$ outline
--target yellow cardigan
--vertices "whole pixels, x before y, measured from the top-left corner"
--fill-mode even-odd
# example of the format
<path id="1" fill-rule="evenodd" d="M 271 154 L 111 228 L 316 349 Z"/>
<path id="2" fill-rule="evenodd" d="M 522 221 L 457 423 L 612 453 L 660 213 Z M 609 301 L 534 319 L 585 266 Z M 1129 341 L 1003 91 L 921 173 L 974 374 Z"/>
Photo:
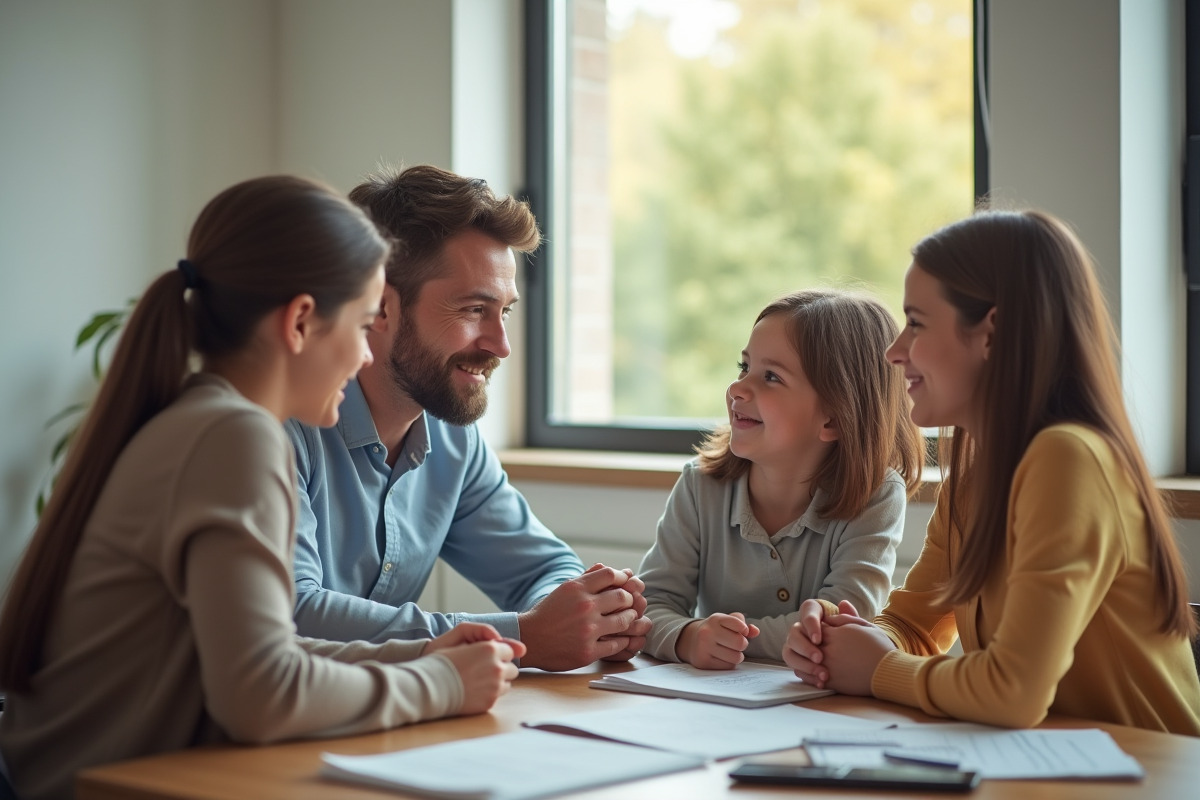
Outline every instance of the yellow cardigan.
<path id="1" fill-rule="evenodd" d="M 878 698 L 921 708 L 929 714 L 1011 727 L 1032 727 L 1052 713 L 1189 735 L 1200 735 L 1200 684 L 1189 643 L 1184 636 L 1160 634 L 1143 512 L 1132 482 L 1106 441 L 1093 430 L 1072 423 L 1047 427 L 1032 440 L 1016 471 L 1009 496 L 1005 558 L 976 598 L 953 608 L 934 599 L 962 545 L 962 533 L 949 524 L 946 496 L 940 497 L 919 559 L 876 621 L 898 646 L 879 663 L 872 679 L 872 692 Z M 964 653 L 960 658 L 943 655 L 960 635 Z"/>

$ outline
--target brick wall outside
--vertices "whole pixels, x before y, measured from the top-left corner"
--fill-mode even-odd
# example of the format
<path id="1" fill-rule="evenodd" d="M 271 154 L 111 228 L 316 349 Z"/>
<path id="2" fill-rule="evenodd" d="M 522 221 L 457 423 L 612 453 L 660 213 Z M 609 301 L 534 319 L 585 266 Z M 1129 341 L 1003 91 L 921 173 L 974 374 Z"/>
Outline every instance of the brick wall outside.
<path id="1" fill-rule="evenodd" d="M 612 222 L 609 195 L 609 65 L 605 0 L 574 0 L 572 7 L 569 70 L 570 123 L 568 136 L 569 192 L 569 264 L 566 272 L 568 308 L 566 326 L 569 341 L 558 346 L 566 346 L 568 381 L 565 413 L 572 422 L 606 422 L 611 420 L 613 403 Z"/>

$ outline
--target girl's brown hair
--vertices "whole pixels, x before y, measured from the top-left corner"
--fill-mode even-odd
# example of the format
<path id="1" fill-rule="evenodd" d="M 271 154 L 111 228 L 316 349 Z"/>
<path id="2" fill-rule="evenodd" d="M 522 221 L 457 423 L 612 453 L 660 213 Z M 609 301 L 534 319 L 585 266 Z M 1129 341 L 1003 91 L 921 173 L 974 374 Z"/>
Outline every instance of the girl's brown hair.
<path id="1" fill-rule="evenodd" d="M 826 290 L 809 290 L 786 295 L 769 304 L 756 318 L 755 323 L 775 314 L 786 315 L 788 335 L 808 380 L 819 397 L 824 411 L 837 421 L 839 438 L 811 482 L 830 496 L 828 505 L 817 511 L 828 518 L 849 519 L 859 515 L 883 481 L 888 467 L 894 468 L 904 479 L 911 497 L 920 481 L 923 447 L 920 429 L 910 421 L 908 400 L 901 370 L 886 361 L 884 353 L 899 332 L 895 320 L 878 301 L 862 295 Z M 747 472 L 751 463 L 730 451 L 730 430 L 727 424 L 715 430 L 697 449 L 701 471 L 722 481 L 735 480 Z"/>
<path id="2" fill-rule="evenodd" d="M 274 176 L 245 181 L 226 190 L 207 204 L 191 230 L 185 262 L 158 277 L 147 289 L 128 320 L 96 399 L 74 440 L 52 494 L 13 579 L 0 620 L 0 686 L 14 692 L 27 691 L 40 665 L 44 641 L 78 544 L 109 473 L 122 450 L 144 424 L 175 400 L 180 393 L 193 350 L 203 357 L 220 357 L 245 347 L 262 317 L 301 294 L 313 296 L 318 315 L 332 317 L 343 303 L 360 295 L 388 252 L 388 245 L 361 211 L 327 187 L 291 176 Z"/>
<path id="3" fill-rule="evenodd" d="M 1195 622 L 1187 603 L 1186 578 L 1164 503 L 1153 482 L 1129 421 L 1117 368 L 1117 338 L 1086 249 L 1069 227 L 1049 214 L 1035 211 L 984 211 L 935 232 L 913 248 L 914 265 L 937 279 L 965 329 L 976 325 L 995 308 L 994 333 L 978 392 L 983 399 L 982 425 L 976 439 L 960 427 L 944 432 L 940 445 L 951 519 L 968 541 L 943 592 L 948 603 L 962 603 L 977 595 L 996 565 L 1003 564 L 1010 486 L 1019 462 L 1036 433 L 1055 423 L 1072 422 L 1088 426 L 1106 439 L 1130 475 L 1144 509 L 1162 631 L 1194 635 Z"/>

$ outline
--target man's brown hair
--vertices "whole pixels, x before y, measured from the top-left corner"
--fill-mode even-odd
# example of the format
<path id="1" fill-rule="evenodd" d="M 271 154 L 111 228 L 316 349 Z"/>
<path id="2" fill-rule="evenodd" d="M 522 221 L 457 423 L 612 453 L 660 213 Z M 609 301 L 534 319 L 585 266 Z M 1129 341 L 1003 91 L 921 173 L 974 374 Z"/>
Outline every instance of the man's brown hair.
<path id="1" fill-rule="evenodd" d="M 387 168 L 369 176 L 349 193 L 350 200 L 363 209 L 395 241 L 386 270 L 388 283 L 397 290 L 403 308 L 411 307 L 426 282 L 439 276 L 442 267 L 441 254 L 445 241 L 467 230 L 476 230 L 519 252 L 532 252 L 540 245 L 541 237 L 536 220 L 526 203 L 509 196 L 497 197 L 484 180 L 467 178 L 431 165 L 417 165 L 402 170 Z"/>

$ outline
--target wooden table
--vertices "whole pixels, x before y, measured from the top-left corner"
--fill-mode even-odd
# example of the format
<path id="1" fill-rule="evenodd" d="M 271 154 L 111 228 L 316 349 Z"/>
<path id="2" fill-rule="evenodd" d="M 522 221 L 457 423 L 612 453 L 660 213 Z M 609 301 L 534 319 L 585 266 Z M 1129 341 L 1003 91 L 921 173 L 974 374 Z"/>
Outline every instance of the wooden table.
<path id="1" fill-rule="evenodd" d="M 429 722 L 375 734 L 339 739 L 295 742 L 261 747 L 222 746 L 191 749 L 87 770 L 78 777 L 78 800 L 121 800 L 223 798 L 253 798 L 257 800 L 312 800 L 318 798 L 345 798 L 349 800 L 394 800 L 408 795 L 338 783 L 318 777 L 320 753 L 373 754 L 516 730 L 522 721 L 587 710 L 627 708 L 635 725 L 639 706 L 651 699 L 644 696 L 590 689 L 586 682 L 600 673 L 629 669 L 629 665 L 596 665 L 571 672 L 554 674 L 527 669 L 489 714 Z M 1139 760 L 1148 774 L 1141 783 L 1096 781 L 984 781 L 970 797 L 980 799 L 1018 798 L 1024 800 L 1075 798 L 1090 800 L 1131 797 L 1179 800 L 1200 796 L 1200 739 L 1077 720 L 1052 719 L 1044 727 L 1097 727 L 1107 730 L 1124 750 Z M 735 786 L 726 774 L 735 760 L 711 763 L 705 768 L 569 795 L 576 799 L 661 800 L 723 798 L 738 800 L 799 794 L 795 789 Z M 891 721 L 931 721 L 930 717 L 909 708 L 871 699 L 831 696 L 806 702 L 805 707 Z M 860 795 L 846 790 L 804 790 L 804 798 L 847 798 Z M 888 791 L 877 796 L 899 798 L 920 796 Z M 639 657 L 632 665 L 651 665 L 652 661 Z M 786 751 L 789 757 L 803 758 L 801 750 Z"/>

